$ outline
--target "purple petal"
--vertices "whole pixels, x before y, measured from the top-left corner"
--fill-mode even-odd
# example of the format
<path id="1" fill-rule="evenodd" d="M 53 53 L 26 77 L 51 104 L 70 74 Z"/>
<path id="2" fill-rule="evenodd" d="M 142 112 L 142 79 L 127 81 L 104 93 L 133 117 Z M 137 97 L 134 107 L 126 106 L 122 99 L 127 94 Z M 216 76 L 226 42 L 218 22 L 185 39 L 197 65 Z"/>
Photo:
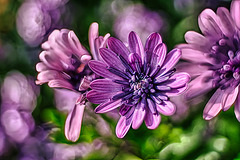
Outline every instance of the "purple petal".
<path id="1" fill-rule="evenodd" d="M 108 65 L 121 71 L 124 71 L 125 68 L 121 61 L 114 52 L 106 48 L 101 48 L 100 50 L 99 48 L 100 54 L 103 59 Z"/>
<path id="2" fill-rule="evenodd" d="M 153 53 L 151 60 L 151 64 L 150 62 L 152 68 L 156 67 L 157 65 L 161 67 L 165 59 L 167 51 L 167 49 L 166 45 L 163 43 L 159 44 L 158 44 L 154 50 Z"/>
<path id="3" fill-rule="evenodd" d="M 231 16 L 228 10 L 229 9 L 227 9 L 223 7 L 219 7 L 217 10 L 217 14 L 219 17 L 221 21 L 222 26 L 221 24 L 220 27 L 224 34 L 225 35 L 228 37 L 232 36 L 234 34 L 235 30 L 235 25 Z"/>
<path id="4" fill-rule="evenodd" d="M 47 71 L 43 71 L 38 74 L 36 84 L 42 84 L 50 81 L 56 79 L 63 79 L 60 74 L 60 73 L 54 70 L 45 70 Z"/>
<path id="5" fill-rule="evenodd" d="M 158 112 L 154 114 L 152 113 L 148 110 L 147 110 L 145 118 L 145 123 L 148 129 L 155 129 L 159 126 L 161 119 L 161 117 Z"/>
<path id="6" fill-rule="evenodd" d="M 215 39 L 219 39 L 222 35 L 222 32 L 220 28 L 219 27 L 219 17 L 210 9 L 205 9 L 199 16 L 198 21 L 200 30 L 201 30 L 204 35 L 214 37 Z"/>
<path id="7" fill-rule="evenodd" d="M 125 116 L 127 118 L 131 116 L 134 112 L 135 111 L 135 107 L 134 106 L 122 105 L 121 104 L 119 111 L 119 112 L 121 116 Z"/>
<path id="8" fill-rule="evenodd" d="M 154 101 L 152 99 L 148 98 L 147 99 L 147 105 L 149 109 L 153 114 L 156 113 L 157 109 L 156 111 L 156 106 Z"/>
<path id="9" fill-rule="evenodd" d="M 93 72 L 94 72 L 98 75 L 106 78 L 113 79 L 118 79 L 122 80 L 122 78 L 114 74 L 107 70 L 107 66 L 104 62 L 93 60 L 92 60 L 88 62 L 89 66 Z"/>
<path id="10" fill-rule="evenodd" d="M 235 101 L 238 95 L 239 91 L 239 87 L 236 87 L 236 88 L 232 90 L 232 88 L 230 93 L 227 92 L 229 91 L 225 91 L 225 93 L 222 100 L 223 110 L 223 111 L 227 111 L 232 105 Z"/>
<path id="11" fill-rule="evenodd" d="M 240 18 L 239 20 L 240 14 L 240 1 L 238 0 L 233 0 L 231 4 L 230 11 L 232 17 L 234 21 L 238 28 L 240 28 Z"/>
<path id="12" fill-rule="evenodd" d="M 128 39 L 129 46 L 131 54 L 132 53 L 136 53 L 140 56 L 138 57 L 141 57 L 143 62 L 144 58 L 143 60 L 144 56 L 144 50 L 141 40 L 138 35 L 134 32 L 132 32 L 134 31 L 130 32 Z"/>
<path id="13" fill-rule="evenodd" d="M 184 72 L 180 72 L 182 73 L 177 73 L 170 77 L 170 79 L 164 83 L 163 84 L 172 88 L 176 88 L 183 87 L 185 84 L 186 86 L 186 83 L 190 81 L 190 78 L 189 74 L 188 74 Z"/>
<path id="14" fill-rule="evenodd" d="M 157 45 L 162 43 L 162 39 L 160 35 L 161 34 L 156 33 L 152 33 L 148 38 L 146 41 L 145 48 L 144 47 L 145 53 L 146 63 L 150 63 L 150 62 L 152 55 L 152 54 L 154 50 Z"/>
<path id="15" fill-rule="evenodd" d="M 194 44 L 198 45 L 205 46 L 209 44 L 209 40 L 207 38 L 200 34 L 194 31 L 188 31 L 187 33 L 186 31 L 185 38 L 186 42 L 190 44 Z"/>
<path id="16" fill-rule="evenodd" d="M 222 90 L 219 88 L 213 95 L 208 102 L 204 109 L 203 114 L 203 118 L 206 120 L 210 120 L 216 116 L 222 109 L 222 99 L 224 95 L 224 90 Z"/>
<path id="17" fill-rule="evenodd" d="M 172 102 L 168 101 L 163 101 L 163 103 L 161 104 L 156 104 L 157 109 L 159 113 L 164 114 L 162 115 L 170 116 L 174 114 L 176 110 L 176 107 Z"/>
<path id="18" fill-rule="evenodd" d="M 67 81 L 65 80 L 58 79 L 56 80 L 50 80 L 48 84 L 49 87 L 56 88 L 63 88 L 71 90 L 74 90 L 73 86 Z"/>
<path id="19" fill-rule="evenodd" d="M 115 83 L 111 80 L 105 79 L 96 79 L 98 80 L 94 80 L 90 85 L 90 87 L 94 90 L 96 90 L 100 92 L 117 92 L 122 90 L 122 85 Z"/>
<path id="20" fill-rule="evenodd" d="M 114 52 L 119 55 L 121 55 L 126 59 L 128 59 L 129 52 L 126 46 L 119 40 L 115 38 L 111 37 L 108 39 L 107 45 L 108 43 L 108 48 L 112 50 Z"/>
<path id="21" fill-rule="evenodd" d="M 94 90 L 92 90 L 88 92 L 87 95 L 87 99 L 91 102 L 97 104 L 103 103 L 106 102 L 112 98 L 116 93 L 114 92 L 102 92 Z"/>
<path id="22" fill-rule="evenodd" d="M 169 97 L 176 96 L 182 93 L 187 90 L 188 86 L 187 84 L 179 88 L 174 88 L 170 90 L 165 92 L 165 96 L 166 95 Z"/>
<path id="23" fill-rule="evenodd" d="M 82 121 L 85 105 L 76 104 L 73 109 L 68 116 L 65 123 L 65 135 L 67 139 L 74 142 L 77 141 L 80 135 Z"/>
<path id="24" fill-rule="evenodd" d="M 98 113 L 104 113 L 108 112 L 117 108 L 122 105 L 121 99 L 114 101 L 110 101 L 99 105 L 99 106 L 95 108 L 95 112 Z"/>
<path id="25" fill-rule="evenodd" d="M 132 128 L 134 129 L 138 129 L 141 125 L 145 117 L 146 113 L 146 112 L 145 108 L 144 103 L 139 102 L 136 108 L 135 109 L 135 113 L 134 111 L 133 117 Z"/>
<path id="26" fill-rule="evenodd" d="M 73 31 L 70 31 L 68 34 L 68 41 L 70 45 L 70 46 L 73 50 L 73 52 L 78 54 L 80 58 L 82 55 L 89 55 L 88 51 L 87 51 L 83 45 L 82 45 Z"/>
<path id="27" fill-rule="evenodd" d="M 181 58 L 188 61 L 196 63 L 205 63 L 214 64 L 213 60 L 210 58 L 205 55 L 207 54 L 205 54 L 201 51 L 195 50 L 197 49 L 185 48 L 181 48 L 182 54 Z"/>
<path id="28" fill-rule="evenodd" d="M 99 34 L 98 27 L 98 23 L 95 22 L 91 24 L 89 28 L 89 36 L 88 34 L 89 42 L 90 50 L 92 54 L 93 58 L 93 59 L 98 60 L 99 58 L 97 57 L 99 57 L 98 53 L 95 49 L 95 41 Z"/>
<path id="29" fill-rule="evenodd" d="M 131 66 L 134 70 L 139 72 L 140 74 L 141 70 L 142 62 L 141 58 L 138 54 L 134 53 L 131 53 L 128 57 L 129 62 Z"/>
<path id="30" fill-rule="evenodd" d="M 36 71 L 39 72 L 44 71 L 50 69 L 42 62 L 40 62 L 36 64 Z"/>
<path id="31" fill-rule="evenodd" d="M 179 60 L 181 56 L 181 52 L 180 49 L 174 49 L 168 53 L 165 60 L 163 65 L 159 73 L 158 74 L 158 75 L 162 75 L 166 73 L 174 67 L 175 65 Z"/>
<path id="32" fill-rule="evenodd" d="M 133 116 L 131 116 L 128 118 L 124 117 L 126 116 L 121 116 L 117 124 L 116 129 L 116 134 L 118 138 L 123 138 L 127 133 L 130 128 L 133 118 Z"/>
<path id="33" fill-rule="evenodd" d="M 240 95 L 238 94 L 235 104 L 234 111 L 237 119 L 240 123 Z"/>
<path id="34" fill-rule="evenodd" d="M 212 81 L 213 80 L 206 80 L 207 78 L 212 76 L 213 72 L 211 71 L 206 71 L 206 72 L 202 74 L 198 77 L 193 80 L 189 83 L 189 88 L 186 92 L 185 94 L 187 99 L 191 99 L 200 95 L 206 93 L 212 89 L 213 88 Z"/>

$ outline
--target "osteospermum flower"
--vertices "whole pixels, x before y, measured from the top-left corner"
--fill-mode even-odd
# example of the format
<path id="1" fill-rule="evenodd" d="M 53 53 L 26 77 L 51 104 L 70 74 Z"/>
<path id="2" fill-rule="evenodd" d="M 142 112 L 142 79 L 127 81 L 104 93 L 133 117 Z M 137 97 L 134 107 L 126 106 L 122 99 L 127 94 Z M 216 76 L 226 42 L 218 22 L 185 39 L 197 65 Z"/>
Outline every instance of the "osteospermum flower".
<path id="1" fill-rule="evenodd" d="M 182 58 L 188 61 L 188 62 L 184 64 L 183 68 L 191 74 L 194 79 L 189 85 L 189 89 L 186 93 L 186 97 L 189 99 L 205 93 L 213 89 L 216 89 L 216 91 L 205 106 L 203 117 L 204 119 L 209 120 L 216 116 L 221 110 L 225 111 L 229 109 L 235 101 L 235 113 L 239 122 L 240 120 L 240 98 L 239 93 L 240 71 L 240 31 L 240 21 L 239 17 L 240 1 L 234 0 L 231 5 L 230 13 L 225 7 L 219 7 L 216 13 L 209 9 L 205 9 L 200 15 L 198 19 L 200 30 L 202 31 L 203 35 L 193 31 L 190 31 L 185 34 L 185 39 L 188 44 L 182 44 L 178 47 L 182 49 Z"/>
<path id="2" fill-rule="evenodd" d="M 61 89 L 66 89 L 71 91 L 73 96 L 69 101 L 75 100 L 73 101 L 75 102 L 67 104 L 75 104 L 72 106 L 68 106 L 68 111 L 69 113 L 65 125 L 65 134 L 66 138 L 72 141 L 76 141 L 79 137 L 84 109 L 86 102 L 86 93 L 89 89 L 89 85 L 91 81 L 96 77 L 89 68 L 87 64 L 91 57 L 87 50 L 83 47 L 74 32 L 67 29 L 53 31 L 46 42 L 42 44 L 43 51 L 40 53 L 39 57 L 41 61 L 36 66 L 36 70 L 39 72 L 36 83 L 39 84 L 48 83 L 49 87 Z M 111 35 L 107 34 L 104 36 L 106 37 L 98 36 L 98 23 L 94 23 L 90 26 L 89 33 L 89 42 L 92 53 L 95 59 L 98 59 L 98 48 L 106 46 L 106 40 Z M 65 99 L 62 99 L 64 103 L 65 106 Z M 73 98 L 77 96 L 77 94 L 79 98 Z M 70 96 L 65 96 L 66 99 Z"/>
<path id="3" fill-rule="evenodd" d="M 175 105 L 169 101 L 169 96 L 174 96 L 183 92 L 186 88 L 190 78 L 187 73 L 172 74 L 175 72 L 174 66 L 178 61 L 181 55 L 180 49 L 174 49 L 167 54 L 167 50 L 166 46 L 162 41 L 161 37 L 158 33 L 154 33 L 149 36 L 146 42 L 145 48 L 144 49 L 140 39 L 134 32 L 130 32 L 128 41 L 129 43 L 129 51 L 127 48 L 121 41 L 112 37 L 107 40 L 108 48 L 100 48 L 100 54 L 104 62 L 93 60 L 89 62 L 89 67 L 98 75 L 105 78 L 94 80 L 90 85 L 92 89 L 87 95 L 87 97 L 90 102 L 100 104 L 95 110 L 96 113 L 103 113 L 108 112 L 119 107 L 119 112 L 121 116 L 116 127 L 116 133 L 117 137 L 122 138 L 125 136 L 131 125 L 133 129 L 138 129 L 144 120 L 148 129 L 155 129 L 159 125 L 161 118 L 160 113 L 168 116 L 174 114 L 175 110 Z"/>

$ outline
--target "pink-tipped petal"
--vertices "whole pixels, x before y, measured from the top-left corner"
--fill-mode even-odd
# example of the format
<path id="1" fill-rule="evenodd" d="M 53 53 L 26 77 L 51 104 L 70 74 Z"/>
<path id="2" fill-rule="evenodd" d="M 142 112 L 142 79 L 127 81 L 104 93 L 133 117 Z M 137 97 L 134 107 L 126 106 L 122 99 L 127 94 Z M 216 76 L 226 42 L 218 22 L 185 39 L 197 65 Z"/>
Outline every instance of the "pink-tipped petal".
<path id="1" fill-rule="evenodd" d="M 73 31 L 70 31 L 68 34 L 68 40 L 70 45 L 73 50 L 73 52 L 78 54 L 80 58 L 82 55 L 88 54 L 86 55 L 90 54 L 88 52 L 82 45 Z"/>
<path id="2" fill-rule="evenodd" d="M 204 109 L 203 114 L 203 118 L 206 120 L 210 120 L 216 116 L 222 109 L 222 99 L 224 95 L 224 90 L 222 90 L 219 88 L 213 95 L 208 102 Z"/>
<path id="3" fill-rule="evenodd" d="M 159 126 L 161 119 L 161 117 L 159 113 L 158 112 L 154 114 L 152 113 L 150 112 L 152 111 L 147 110 L 145 118 L 145 123 L 148 129 L 155 129 Z"/>
<path id="4" fill-rule="evenodd" d="M 133 118 L 133 116 L 128 117 L 128 118 L 124 116 L 121 116 L 117 124 L 116 129 L 116 134 L 118 138 L 123 138 L 127 133 L 131 126 Z"/>
<path id="5" fill-rule="evenodd" d="M 85 105 L 77 104 L 75 106 L 68 116 L 65 123 L 65 135 L 67 139 L 74 142 L 77 141 L 80 135 L 82 121 Z"/>
<path id="6" fill-rule="evenodd" d="M 164 114 L 162 115 L 170 116 L 174 114 L 176 110 L 176 107 L 172 102 L 168 101 L 163 101 L 163 103 L 161 104 L 156 104 L 157 109 L 159 113 Z"/>
<path id="7" fill-rule="evenodd" d="M 138 129 L 141 125 L 145 117 L 146 113 L 146 112 L 145 108 L 144 103 L 141 103 L 139 102 L 134 112 L 133 117 L 132 128 L 134 129 Z"/>
<path id="8" fill-rule="evenodd" d="M 226 111 L 232 106 L 236 99 L 239 93 L 239 87 L 237 87 L 234 89 L 229 93 L 226 91 L 223 97 L 222 101 L 223 107 L 223 111 Z"/>
<path id="9" fill-rule="evenodd" d="M 150 63 L 152 55 L 153 52 L 156 46 L 162 43 L 162 39 L 160 35 L 161 34 L 156 33 L 152 33 L 148 38 L 146 41 L 145 48 L 144 47 L 145 52 L 146 56 L 145 54 L 146 62 L 149 63 Z"/>
<path id="10" fill-rule="evenodd" d="M 158 44 L 154 50 L 152 56 L 150 65 L 151 63 L 152 67 L 156 67 L 158 65 L 160 67 L 161 67 L 165 59 L 167 52 L 167 48 L 165 44 L 163 43 L 159 43 L 161 44 Z"/>

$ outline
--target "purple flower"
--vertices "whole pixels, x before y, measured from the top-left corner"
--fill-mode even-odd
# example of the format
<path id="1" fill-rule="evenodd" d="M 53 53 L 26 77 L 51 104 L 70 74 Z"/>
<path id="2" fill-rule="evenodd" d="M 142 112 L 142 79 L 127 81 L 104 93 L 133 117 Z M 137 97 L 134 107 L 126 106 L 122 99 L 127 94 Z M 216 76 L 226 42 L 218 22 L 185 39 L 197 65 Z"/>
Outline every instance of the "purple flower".
<path id="1" fill-rule="evenodd" d="M 190 31 L 185 34 L 185 39 L 188 44 L 182 44 L 178 47 L 182 49 L 182 59 L 189 61 L 184 64 L 183 69 L 184 69 L 191 74 L 194 79 L 189 83 L 189 89 L 186 93 L 186 98 L 190 99 L 205 93 L 213 89 L 216 89 L 216 91 L 207 103 L 203 112 L 203 119 L 209 120 L 216 116 L 221 110 L 226 111 L 235 103 L 235 113 L 239 122 L 240 120 L 240 98 L 239 93 L 240 71 L 240 32 L 240 20 L 239 18 L 240 14 L 239 10 L 240 6 L 240 1 L 234 0 L 231 5 L 230 13 L 226 8 L 222 7 L 218 8 L 216 13 L 209 9 L 205 9 L 200 15 L 198 19 L 199 26 L 203 34 L 203 35 L 193 31 Z"/>
<path id="2" fill-rule="evenodd" d="M 53 31 L 46 42 L 42 44 L 43 51 L 40 53 L 39 57 L 41 61 L 36 66 L 36 70 L 39 72 L 36 83 L 39 84 L 48 83 L 49 87 L 60 89 L 66 89 L 57 95 L 63 98 L 56 98 L 61 102 L 57 102 L 58 106 L 62 106 L 59 108 L 64 108 L 67 104 L 67 109 L 69 113 L 65 125 L 65 134 L 67 138 L 72 141 L 76 141 L 78 138 L 80 133 L 82 118 L 86 101 L 86 93 L 89 89 L 90 82 L 96 77 L 89 68 L 87 64 L 91 57 L 87 50 L 83 47 L 74 32 L 66 29 Z M 91 51 L 95 59 L 98 59 L 98 48 L 106 46 L 106 40 L 111 35 L 107 34 L 104 36 L 106 37 L 98 36 L 98 23 L 94 23 L 90 26 L 89 33 L 89 42 Z M 72 95 L 70 100 L 68 95 Z"/>
<path id="3" fill-rule="evenodd" d="M 107 40 L 108 48 L 100 48 L 100 54 L 104 62 L 93 60 L 89 62 L 90 68 L 98 75 L 105 78 L 94 80 L 90 85 L 92 89 L 87 95 L 87 97 L 90 102 L 100 104 L 95 110 L 96 113 L 103 113 L 108 112 L 119 107 L 119 112 L 121 116 L 116 127 L 116 133 L 117 137 L 122 138 L 125 136 L 131 125 L 133 129 L 139 128 L 144 119 L 147 128 L 154 129 L 158 127 L 161 119 L 160 113 L 168 116 L 174 114 L 175 110 L 175 105 L 169 101 L 169 96 L 175 96 L 183 92 L 187 87 L 187 82 L 191 79 L 187 73 L 172 74 L 175 72 L 174 66 L 178 61 L 181 55 L 180 49 L 174 49 L 167 54 L 167 50 L 166 46 L 162 41 L 161 37 L 158 33 L 154 33 L 149 36 L 146 42 L 145 48 L 143 48 L 142 42 L 135 32 L 131 32 L 128 39 L 129 45 L 129 51 L 127 48 L 121 41 L 111 37 Z"/>
<path id="4" fill-rule="evenodd" d="M 1 108 L 1 126 L 3 126 L 4 131 L 7 136 L 12 140 L 19 143 L 24 141 L 26 138 L 30 136 L 35 127 L 35 123 L 33 118 L 31 114 L 34 109 L 36 105 L 37 92 L 38 92 L 36 86 L 33 86 L 32 80 L 28 78 L 28 80 L 25 76 L 18 72 L 12 72 L 8 74 L 8 75 L 4 80 L 3 85 L 2 83 L 1 94 L 2 101 Z"/>
<path id="5" fill-rule="evenodd" d="M 59 0 L 55 1 L 43 0 L 26 0 L 21 6 L 18 11 L 16 23 L 18 32 L 19 34 L 28 45 L 33 46 L 37 46 L 45 39 L 49 32 L 53 30 L 53 28 L 59 27 L 61 20 L 62 9 L 67 2 L 69 0 Z"/>
<path id="6" fill-rule="evenodd" d="M 123 11 L 119 13 L 114 23 L 114 31 L 117 37 L 125 43 L 127 43 L 127 37 L 129 33 L 133 30 L 138 34 L 144 43 L 148 35 L 154 32 L 157 32 L 166 30 L 166 21 L 165 21 L 163 16 L 162 16 L 156 12 L 149 10 L 142 5 L 140 4 L 136 4 L 134 5 L 130 5 L 123 10 Z"/>

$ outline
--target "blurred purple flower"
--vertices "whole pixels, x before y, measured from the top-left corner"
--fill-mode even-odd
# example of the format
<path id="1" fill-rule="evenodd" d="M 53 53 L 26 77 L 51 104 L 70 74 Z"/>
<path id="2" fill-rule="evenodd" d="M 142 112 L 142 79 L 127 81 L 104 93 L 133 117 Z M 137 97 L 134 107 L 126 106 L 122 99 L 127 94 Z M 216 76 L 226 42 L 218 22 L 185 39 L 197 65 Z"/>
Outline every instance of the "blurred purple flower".
<path id="1" fill-rule="evenodd" d="M 59 102 L 57 102 L 58 106 L 62 106 L 60 110 L 68 110 L 69 113 L 65 125 L 65 134 L 67 138 L 72 141 L 76 141 L 80 135 L 81 123 L 85 105 L 86 101 L 85 97 L 86 93 L 89 89 L 90 82 L 96 77 L 89 68 L 87 64 L 91 57 L 87 50 L 83 47 L 74 32 L 66 29 L 53 31 L 46 42 L 42 44 L 43 51 L 40 53 L 39 57 L 41 61 L 36 66 L 37 71 L 39 72 L 36 83 L 39 84 L 48 83 L 49 87 L 55 88 L 68 89 L 61 91 L 57 91 L 58 97 Z M 106 33 L 105 37 L 98 36 L 98 23 L 94 23 L 90 26 L 89 33 L 89 43 L 92 54 L 95 59 L 98 59 L 98 48 L 106 46 L 105 42 L 110 35 Z M 69 99 L 65 99 L 71 95 L 71 102 Z"/>
<path id="2" fill-rule="evenodd" d="M 187 61 L 183 67 L 194 78 L 189 85 L 189 89 L 186 93 L 186 98 L 190 99 L 205 93 L 213 89 L 216 89 L 216 91 L 207 103 L 203 112 L 203 119 L 209 120 L 216 116 L 221 110 L 225 111 L 229 109 L 235 101 L 235 113 L 239 122 L 240 120 L 240 98 L 239 94 L 240 70 L 240 56 L 239 52 L 240 46 L 239 36 L 240 22 L 239 17 L 240 1 L 236 0 L 232 1 L 230 13 L 225 7 L 219 7 L 216 14 L 210 9 L 205 9 L 200 15 L 198 19 L 199 25 L 203 35 L 193 31 L 190 31 L 185 34 L 185 39 L 188 44 L 182 44 L 178 46 L 182 51 L 182 58 Z"/>
<path id="3" fill-rule="evenodd" d="M 26 139 L 34 129 L 35 125 L 35 123 L 33 119 L 31 114 L 34 109 L 36 105 L 36 98 L 38 93 L 38 89 L 34 85 L 33 87 L 32 79 L 28 78 L 25 77 L 25 76 L 18 72 L 12 72 L 8 74 L 8 75 L 4 80 L 3 85 L 2 83 L 1 94 L 2 101 L 1 108 L 1 124 L 3 127 L 4 131 L 6 134 L 8 136 L 13 140 L 19 143 Z"/>
<path id="4" fill-rule="evenodd" d="M 143 5 L 139 4 L 134 4 L 136 5 L 131 5 L 127 7 L 119 14 L 114 23 L 114 31 L 117 37 L 125 43 L 127 43 L 127 38 L 128 34 L 132 31 L 135 31 L 140 37 L 143 41 L 144 42 L 146 41 L 146 37 L 150 34 L 154 32 L 161 32 L 165 30 L 166 28 L 166 22 L 163 17 L 158 14 L 157 12 L 151 11 L 145 8 Z"/>
<path id="5" fill-rule="evenodd" d="M 169 101 L 169 96 L 175 96 L 183 92 L 187 87 L 187 82 L 191 79 L 187 73 L 172 74 L 175 72 L 174 66 L 178 61 L 180 59 L 181 53 L 179 49 L 174 49 L 167 54 L 167 50 L 166 46 L 162 41 L 161 37 L 158 33 L 154 33 L 149 36 L 146 42 L 145 48 L 144 49 L 140 39 L 134 31 L 129 34 L 129 51 L 127 48 L 121 41 L 111 37 L 107 40 L 108 48 L 100 48 L 100 54 L 104 62 L 93 60 L 89 62 L 89 67 L 98 75 L 105 78 L 94 80 L 90 85 L 92 89 L 87 95 L 87 97 L 90 102 L 100 104 L 95 110 L 96 113 L 104 113 L 120 107 L 119 112 L 121 116 L 116 127 L 116 134 L 118 138 L 123 138 L 129 130 L 131 125 L 133 129 L 138 129 L 144 120 L 147 128 L 154 129 L 158 127 L 161 119 L 160 113 L 169 116 L 175 113 L 175 105 Z"/>
<path id="6" fill-rule="evenodd" d="M 16 25 L 17 23 L 17 29 L 19 34 L 28 45 L 32 46 L 36 46 L 40 44 L 51 30 L 54 28 L 58 27 L 60 23 L 61 13 L 63 9 L 61 8 L 66 4 L 68 0 L 59 0 L 55 1 L 45 0 L 26 0 L 21 6 L 18 11 L 17 16 Z"/>

